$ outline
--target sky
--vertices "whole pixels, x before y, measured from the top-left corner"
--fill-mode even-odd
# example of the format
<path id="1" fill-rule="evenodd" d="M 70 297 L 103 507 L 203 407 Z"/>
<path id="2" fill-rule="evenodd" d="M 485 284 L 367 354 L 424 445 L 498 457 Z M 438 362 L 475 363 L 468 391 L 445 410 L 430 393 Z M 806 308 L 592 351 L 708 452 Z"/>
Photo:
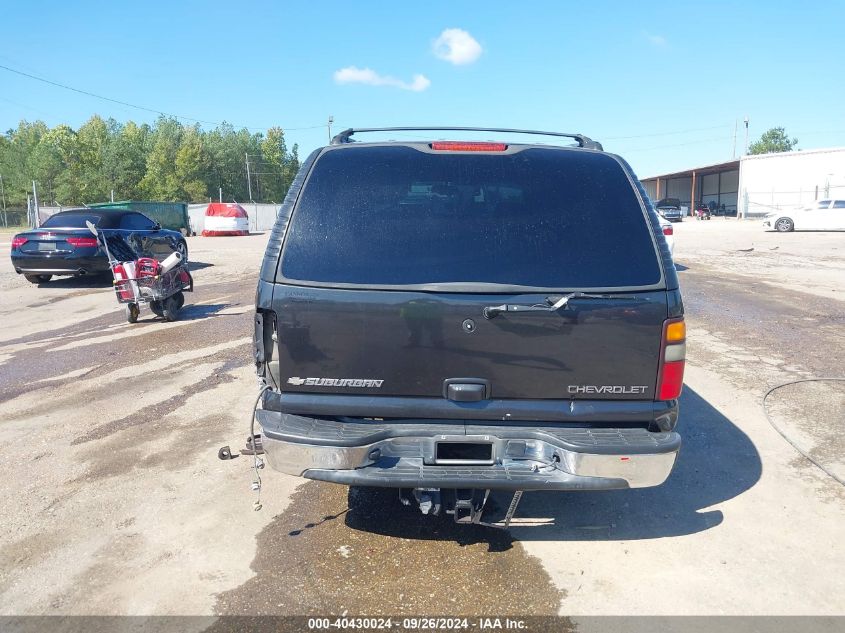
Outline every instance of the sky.
<path id="1" fill-rule="evenodd" d="M 783 126 L 802 149 L 845 145 L 845 83 L 841 79 L 845 55 L 840 30 L 845 21 L 845 2 L 599 2 L 345 2 L 234 2 L 206 1 L 80 2 L 5 0 L 0 29 L 0 130 L 12 129 L 22 119 L 78 126 L 93 115 L 151 123 L 160 113 L 179 115 L 187 125 L 199 120 L 205 129 L 223 121 L 258 132 L 275 125 L 285 129 L 289 146 L 298 142 L 302 155 L 328 142 L 327 117 L 334 116 L 333 133 L 348 127 L 443 126 L 507 127 L 583 133 L 627 159 L 641 178 L 731 159 L 744 151 L 746 115 L 752 142 L 770 127 Z M 37 81 L 9 69 L 142 108 L 119 104 Z M 441 138 L 469 138 L 474 136 L 440 133 Z"/>

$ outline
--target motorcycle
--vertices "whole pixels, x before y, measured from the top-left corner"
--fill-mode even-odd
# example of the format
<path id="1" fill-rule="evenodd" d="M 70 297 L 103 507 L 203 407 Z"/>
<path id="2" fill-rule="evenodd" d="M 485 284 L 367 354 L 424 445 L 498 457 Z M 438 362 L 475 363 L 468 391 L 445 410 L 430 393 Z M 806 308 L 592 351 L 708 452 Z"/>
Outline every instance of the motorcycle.
<path id="1" fill-rule="evenodd" d="M 711 211 L 709 207 L 705 205 L 700 205 L 696 211 L 696 215 L 698 220 L 711 220 Z"/>

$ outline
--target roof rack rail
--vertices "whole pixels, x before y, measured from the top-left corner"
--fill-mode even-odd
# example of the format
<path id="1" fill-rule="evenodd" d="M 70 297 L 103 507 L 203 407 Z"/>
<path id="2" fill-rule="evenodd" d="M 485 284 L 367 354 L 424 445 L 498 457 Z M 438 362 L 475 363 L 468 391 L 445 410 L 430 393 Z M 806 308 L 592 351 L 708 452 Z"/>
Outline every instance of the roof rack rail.
<path id="1" fill-rule="evenodd" d="M 510 133 L 563 137 L 575 139 L 580 147 L 588 149 L 603 151 L 602 144 L 582 134 L 503 128 L 457 127 L 385 127 L 383 128 L 349 128 L 334 136 L 331 141 L 332 146 L 354 142 L 351 137 L 358 133 L 401 131 L 462 131 L 485 132 Z"/>

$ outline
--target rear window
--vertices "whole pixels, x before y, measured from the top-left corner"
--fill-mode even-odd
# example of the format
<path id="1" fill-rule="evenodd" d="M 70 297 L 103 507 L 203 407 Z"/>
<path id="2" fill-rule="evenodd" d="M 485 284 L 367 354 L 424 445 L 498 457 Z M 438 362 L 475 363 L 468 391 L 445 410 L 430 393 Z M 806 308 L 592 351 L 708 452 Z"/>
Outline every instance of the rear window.
<path id="1" fill-rule="evenodd" d="M 403 146 L 351 148 L 326 152 L 315 164 L 292 217 L 281 260 L 281 274 L 287 281 L 364 286 L 408 286 L 438 284 L 491 284 L 545 288 L 600 288 L 649 286 L 660 282 L 660 270 L 652 238 L 636 193 L 620 164 L 610 156 L 577 151 L 532 148 L 511 154 L 476 154 L 430 153 Z"/>
<path id="2" fill-rule="evenodd" d="M 89 221 L 100 228 L 114 228 L 114 223 L 111 218 L 96 214 L 82 213 L 59 213 L 51 216 L 40 225 L 44 228 L 86 228 L 86 221 Z"/>

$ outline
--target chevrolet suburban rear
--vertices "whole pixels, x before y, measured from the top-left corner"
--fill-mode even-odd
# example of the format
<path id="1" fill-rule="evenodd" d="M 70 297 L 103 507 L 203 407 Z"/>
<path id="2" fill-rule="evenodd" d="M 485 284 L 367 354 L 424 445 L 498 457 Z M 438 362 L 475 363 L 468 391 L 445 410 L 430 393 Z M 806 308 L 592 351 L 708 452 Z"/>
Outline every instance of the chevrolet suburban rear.
<path id="1" fill-rule="evenodd" d="M 660 485 L 670 474 L 681 443 L 676 428 L 685 357 L 683 307 L 675 270 L 655 211 L 629 165 L 583 135 L 558 135 L 576 140 L 576 147 L 525 143 L 429 140 L 353 142 L 352 135 L 363 131 L 348 130 L 306 159 L 288 194 L 268 244 L 257 289 L 255 324 L 255 361 L 265 389 L 258 417 L 268 464 L 287 474 L 348 485 L 398 488 L 426 512 L 440 511 L 440 492 L 453 490 L 455 519 L 477 521 L 489 490 L 604 490 Z"/>

